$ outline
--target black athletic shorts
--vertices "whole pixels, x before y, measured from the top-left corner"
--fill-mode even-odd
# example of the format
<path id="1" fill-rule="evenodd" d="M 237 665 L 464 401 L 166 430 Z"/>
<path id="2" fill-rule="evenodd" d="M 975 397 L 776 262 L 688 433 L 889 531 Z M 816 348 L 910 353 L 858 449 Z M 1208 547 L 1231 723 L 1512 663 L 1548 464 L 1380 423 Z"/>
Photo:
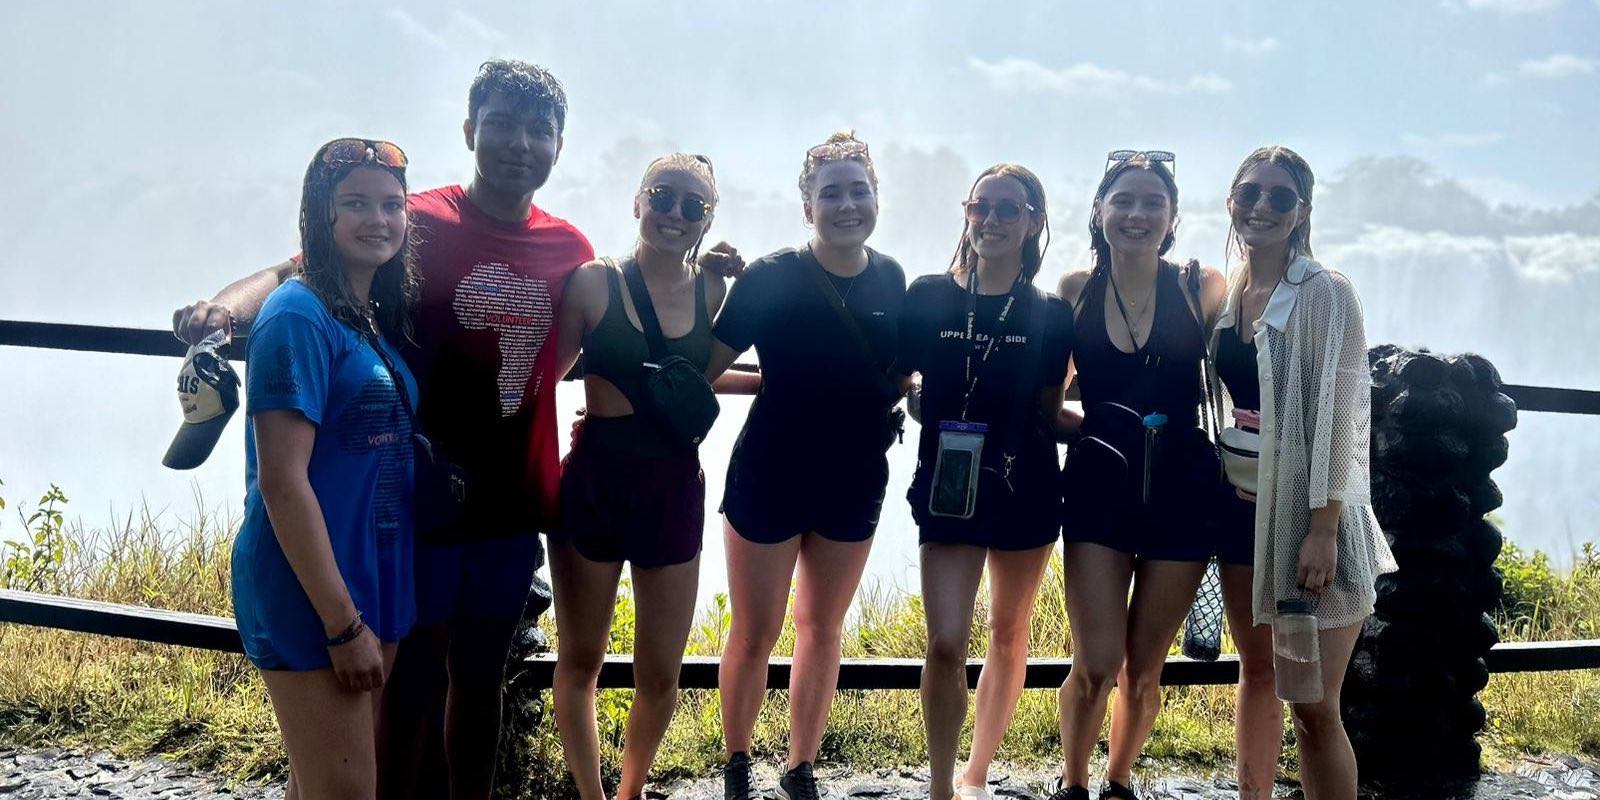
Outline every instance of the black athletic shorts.
<path id="1" fill-rule="evenodd" d="M 889 479 L 886 454 L 847 440 L 827 445 L 776 442 L 744 435 L 736 445 L 730 460 L 722 508 L 729 524 L 746 540 L 762 544 L 776 544 L 810 531 L 836 542 L 860 542 L 871 538 L 875 532 Z"/>
<path id="2" fill-rule="evenodd" d="M 977 499 L 972 519 L 963 519 L 934 515 L 928 510 L 932 465 L 919 469 L 906 496 L 914 519 L 919 527 L 919 544 L 940 543 L 961 544 L 1007 551 L 1029 550 L 1054 543 L 1058 538 L 1061 501 L 1053 461 L 1036 469 L 1014 470 L 1012 477 L 1014 491 L 1008 489 L 1000 474 L 986 470 L 980 474 Z"/>
<path id="3" fill-rule="evenodd" d="M 677 453 L 639 452 L 638 444 L 650 438 L 640 427 L 651 423 L 632 414 L 621 418 L 587 418 L 563 466 L 561 481 L 561 520 L 551 537 L 569 542 L 580 555 L 594 562 L 627 561 L 640 568 L 674 565 L 691 561 L 701 550 L 704 526 L 705 480 L 696 451 Z"/>

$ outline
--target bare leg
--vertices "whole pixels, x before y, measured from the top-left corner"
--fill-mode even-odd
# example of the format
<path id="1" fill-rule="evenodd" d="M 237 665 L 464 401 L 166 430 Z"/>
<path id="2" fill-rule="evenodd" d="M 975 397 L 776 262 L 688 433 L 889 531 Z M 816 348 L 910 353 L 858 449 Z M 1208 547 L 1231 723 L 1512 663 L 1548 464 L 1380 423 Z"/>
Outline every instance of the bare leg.
<path id="1" fill-rule="evenodd" d="M 1035 599 L 1053 548 L 1053 544 L 1024 551 L 988 551 L 990 644 L 976 690 L 976 710 L 972 749 L 963 777 L 963 784 L 973 786 L 986 786 L 989 767 L 1013 718 L 1024 685 Z"/>
<path id="2" fill-rule="evenodd" d="M 1175 635 L 1192 603 L 1206 567 L 1204 562 L 1139 561 L 1137 567 L 1127 626 L 1126 656 L 1118 683 L 1119 693 L 1113 710 L 1107 778 L 1129 786 L 1133 766 L 1152 730 L 1161 705 L 1160 675 Z"/>
<path id="3" fill-rule="evenodd" d="M 628 716 L 622 772 L 616 795 L 625 800 L 641 795 L 652 763 L 669 725 L 678 700 L 678 685 L 685 645 L 693 622 L 700 559 L 698 555 L 689 562 L 650 569 L 632 568 L 637 620 L 634 651 L 635 696 Z"/>
<path id="4" fill-rule="evenodd" d="M 728 754 L 749 751 L 754 727 L 766 692 L 768 661 L 781 632 L 793 574 L 801 545 L 800 537 L 772 545 L 754 543 L 742 537 L 724 520 L 724 534 L 731 606 L 731 626 L 718 671 L 722 725 Z"/>
<path id="5" fill-rule="evenodd" d="M 581 555 L 568 543 L 553 539 L 550 546 L 551 572 L 559 644 L 553 684 L 553 701 L 565 762 L 583 800 L 604 800 L 595 707 L 597 682 L 607 649 L 622 562 L 593 562 Z"/>
<path id="6" fill-rule="evenodd" d="M 1283 740 L 1283 705 L 1275 695 L 1271 626 L 1254 624 L 1252 605 L 1252 567 L 1223 564 L 1221 571 L 1224 604 L 1230 630 L 1241 660 L 1236 719 L 1237 776 L 1240 800 L 1270 800 Z"/>
<path id="7" fill-rule="evenodd" d="M 921 699 L 930 765 L 929 797 L 941 800 L 953 796 L 952 780 L 961 730 L 968 705 L 968 687 L 965 670 L 976 596 L 982 578 L 986 548 L 960 544 L 923 544 L 921 548 L 921 586 L 928 634 L 928 647 L 921 676 Z"/>
<path id="8" fill-rule="evenodd" d="M 789 769 L 816 759 L 836 689 L 840 660 L 843 621 L 858 586 L 872 543 L 871 539 L 859 542 L 836 542 L 813 533 L 803 534 L 796 579 L 797 588 L 794 606 L 796 641 L 790 684 L 790 738 Z"/>
<path id="9" fill-rule="evenodd" d="M 1128 619 L 1128 589 L 1133 577 L 1134 557 L 1098 544 L 1067 543 L 1064 556 L 1065 590 L 1073 642 L 1073 666 L 1058 695 L 1064 764 L 1061 777 L 1066 785 L 1088 787 L 1088 763 L 1099 737 L 1110 692 L 1123 661 Z"/>
<path id="10" fill-rule="evenodd" d="M 289 790 L 296 800 L 321 800 L 325 798 L 368 800 L 377 796 L 375 713 L 382 691 L 350 692 L 339 686 L 331 668 L 310 671 L 261 671 L 289 755 L 292 771 Z M 385 661 L 392 664 L 393 646 L 385 646 Z"/>
<path id="11" fill-rule="evenodd" d="M 1300 756 L 1302 783 L 1307 800 L 1355 800 L 1357 793 L 1357 767 L 1353 750 L 1341 720 L 1340 697 L 1344 677 L 1362 626 L 1357 624 L 1340 628 L 1321 630 L 1319 643 L 1324 689 L 1323 701 L 1313 704 L 1291 704 Z"/>

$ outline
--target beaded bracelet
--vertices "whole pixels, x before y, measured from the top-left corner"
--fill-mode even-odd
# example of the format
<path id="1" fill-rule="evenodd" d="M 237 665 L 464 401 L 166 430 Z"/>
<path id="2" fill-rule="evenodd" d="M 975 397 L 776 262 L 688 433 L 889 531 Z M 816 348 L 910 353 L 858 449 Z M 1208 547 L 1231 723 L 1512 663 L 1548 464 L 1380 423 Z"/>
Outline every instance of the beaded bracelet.
<path id="1" fill-rule="evenodd" d="M 355 617 L 344 631 L 326 640 L 326 646 L 330 648 L 346 644 L 356 639 L 366 628 L 361 613 L 358 611 Z"/>

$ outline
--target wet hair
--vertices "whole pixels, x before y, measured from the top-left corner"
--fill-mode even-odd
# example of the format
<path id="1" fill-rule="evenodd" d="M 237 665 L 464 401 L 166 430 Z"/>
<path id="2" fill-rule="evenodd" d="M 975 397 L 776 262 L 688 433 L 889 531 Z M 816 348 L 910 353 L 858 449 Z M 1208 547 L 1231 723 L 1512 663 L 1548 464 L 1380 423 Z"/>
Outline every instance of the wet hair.
<path id="1" fill-rule="evenodd" d="M 1303 157 L 1287 147 L 1274 145 L 1259 148 L 1246 157 L 1236 172 L 1230 187 L 1229 197 L 1252 167 L 1264 163 L 1274 164 L 1284 169 L 1290 176 L 1301 199 L 1308 205 L 1312 202 L 1315 180 L 1313 172 Z M 1310 216 L 1303 216 L 1291 233 L 1288 242 L 1288 255 L 1290 262 L 1300 255 L 1313 256 L 1310 238 Z M 1230 223 L 1228 249 L 1243 254 L 1243 243 Z"/>
<path id="2" fill-rule="evenodd" d="M 969 200 L 983 179 L 996 175 L 1009 177 L 1019 182 L 1023 187 L 1029 203 L 1043 220 L 1041 231 L 1028 237 L 1023 246 L 1021 254 L 1022 266 L 1021 279 L 1026 282 L 1032 282 L 1040 270 L 1050 237 L 1046 199 L 1042 182 L 1036 174 L 1021 165 L 1010 163 L 999 163 L 985 170 L 978 176 L 968 194 Z M 949 270 L 954 275 L 968 275 L 977 265 L 977 255 L 968 235 L 973 223 L 966 222 L 957 248 L 950 263 Z"/>
<path id="3" fill-rule="evenodd" d="M 709 158 L 703 155 L 676 152 L 655 159 L 647 166 L 640 184 L 640 192 L 650 187 L 651 177 L 662 171 L 670 169 L 678 169 L 700 177 L 707 183 L 711 195 L 707 200 L 714 209 L 718 199 L 717 185 L 712 163 Z M 686 254 L 686 263 L 693 263 L 698 259 L 699 250 L 709 226 L 710 215 L 706 225 L 691 249 Z"/>
<path id="4" fill-rule="evenodd" d="M 870 154 L 866 150 L 846 155 L 836 155 L 821 157 L 812 156 L 808 149 L 798 181 L 798 185 L 803 202 L 810 202 L 812 185 L 817 172 L 823 164 L 845 160 L 856 161 L 864 166 L 872 189 L 876 192 L 878 187 L 878 181 Z M 865 142 L 857 138 L 853 131 L 837 131 L 829 136 L 823 144 L 835 144 L 858 143 L 865 147 Z"/>
<path id="5" fill-rule="evenodd" d="M 365 161 L 334 166 L 324 163 L 323 154 L 331 142 L 319 148 L 305 174 L 299 219 L 302 253 L 297 277 L 316 294 L 336 319 L 364 332 L 369 330 L 367 317 L 345 273 L 334 239 L 333 226 L 336 209 L 334 202 L 335 187 L 358 168 L 380 169 L 394 176 L 399 182 L 403 194 L 407 189 L 405 170 L 378 163 L 369 147 Z M 420 283 L 414 261 L 414 229 L 408 217 L 406 230 L 396 254 L 378 269 L 369 292 L 369 301 L 379 330 L 392 341 L 411 340 L 411 310 L 419 297 Z"/>
<path id="6" fill-rule="evenodd" d="M 1094 202 L 1100 205 L 1107 197 L 1111 188 L 1122 175 L 1134 170 L 1142 170 L 1150 172 L 1158 177 L 1166 188 L 1174 223 L 1161 241 L 1157 255 L 1165 255 L 1174 244 L 1178 210 L 1178 189 L 1172 173 L 1163 162 L 1149 160 L 1142 152 L 1130 158 L 1115 164 L 1105 173 L 1096 191 Z M 1091 211 L 1089 223 L 1090 240 L 1093 253 L 1093 274 L 1109 273 L 1111 262 L 1111 248 L 1105 233 L 1102 219 L 1097 211 Z"/>
<path id="7" fill-rule="evenodd" d="M 567 98 L 562 84 L 548 71 L 542 67 L 517 60 L 495 59 L 483 63 L 469 90 L 468 107 L 468 118 L 475 126 L 480 108 L 492 93 L 501 92 L 510 98 L 514 108 L 542 115 L 549 112 L 554 118 L 558 135 L 563 132 L 568 106 Z"/>

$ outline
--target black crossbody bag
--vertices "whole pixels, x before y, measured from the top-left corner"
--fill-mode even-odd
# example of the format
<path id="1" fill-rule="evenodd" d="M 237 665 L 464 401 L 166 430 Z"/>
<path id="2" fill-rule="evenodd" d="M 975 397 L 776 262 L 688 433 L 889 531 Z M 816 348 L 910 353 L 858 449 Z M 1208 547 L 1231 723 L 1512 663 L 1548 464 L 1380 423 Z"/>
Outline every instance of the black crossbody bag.
<path id="1" fill-rule="evenodd" d="M 807 247 L 800 255 L 808 264 L 807 272 L 850 336 L 874 377 L 876 386 L 886 400 L 892 399 L 893 403 L 885 410 L 879 442 L 880 449 L 885 451 L 897 441 L 903 441 L 904 435 L 905 411 L 897 405 L 901 393 L 895 383 L 888 378 L 888 368 L 880 363 L 858 322 L 845 306 L 842 298 L 825 273 L 825 269 Z"/>
<path id="2" fill-rule="evenodd" d="M 642 275 L 635 259 L 629 258 L 623 262 L 621 269 L 649 347 L 650 361 L 641 365 L 646 372 L 643 388 L 646 408 L 639 409 L 655 422 L 672 445 L 680 450 L 693 450 L 702 442 L 720 413 L 720 405 L 710 384 L 706 381 L 703 370 L 684 357 L 670 353 Z M 701 282 L 696 279 L 695 292 L 703 293 Z M 703 301 L 696 296 L 696 309 Z"/>
<path id="3" fill-rule="evenodd" d="M 416 534 L 425 542 L 436 543 L 448 541 L 464 518 L 468 494 L 468 482 L 463 468 L 444 458 L 424 432 L 411 403 L 410 393 L 404 380 L 374 334 L 367 331 L 362 337 L 378 356 L 395 386 L 410 425 L 414 475 L 411 506 Z"/>

